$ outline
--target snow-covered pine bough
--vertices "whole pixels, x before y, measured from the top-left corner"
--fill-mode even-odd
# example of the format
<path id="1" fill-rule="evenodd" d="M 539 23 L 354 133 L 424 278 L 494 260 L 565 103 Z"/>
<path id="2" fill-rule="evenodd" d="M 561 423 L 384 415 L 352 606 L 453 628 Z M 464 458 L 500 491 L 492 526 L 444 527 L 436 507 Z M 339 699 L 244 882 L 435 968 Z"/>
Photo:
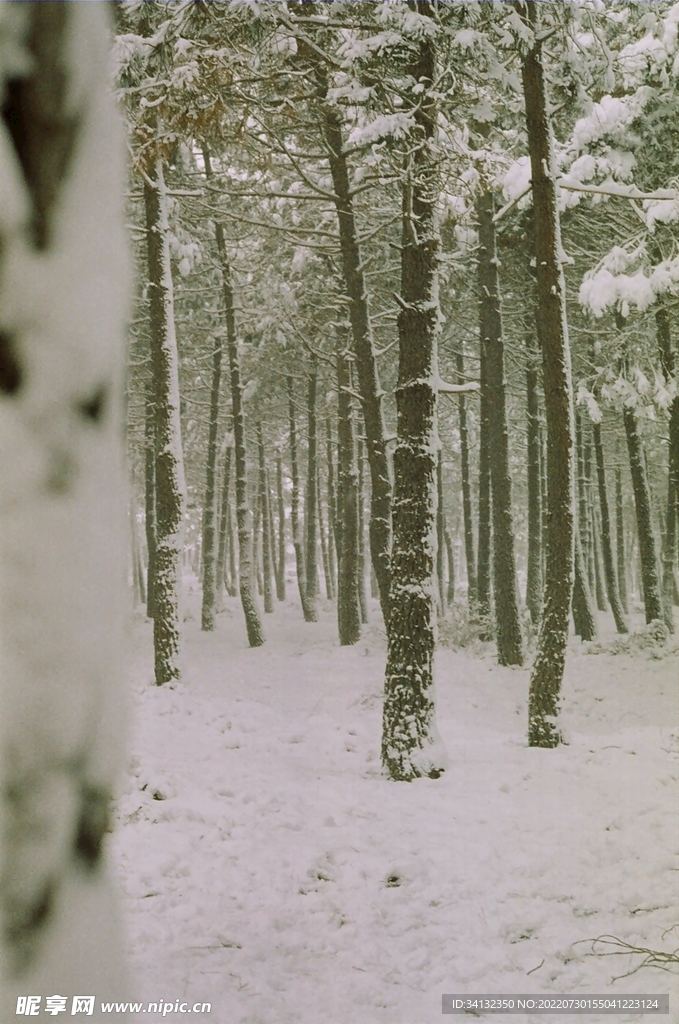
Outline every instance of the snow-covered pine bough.
<path id="1" fill-rule="evenodd" d="M 125 645 L 125 504 L 122 453 L 123 335 L 127 311 L 128 269 L 121 198 L 124 173 L 122 136 L 108 85 L 109 35 L 107 3 L 0 3 L 0 382 L 0 966 L 2 985 L 0 1020 L 14 1019 L 17 995 L 37 993 L 121 998 L 122 957 L 114 898 L 108 881 L 103 848 L 111 799 L 120 767 L 123 715 L 121 654 Z"/>

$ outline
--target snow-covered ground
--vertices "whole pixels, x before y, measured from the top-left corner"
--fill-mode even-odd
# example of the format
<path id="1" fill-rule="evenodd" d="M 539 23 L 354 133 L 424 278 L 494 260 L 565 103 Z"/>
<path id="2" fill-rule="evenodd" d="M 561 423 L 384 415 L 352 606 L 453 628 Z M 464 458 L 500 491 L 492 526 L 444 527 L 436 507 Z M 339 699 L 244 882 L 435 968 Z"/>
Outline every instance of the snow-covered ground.
<path id="1" fill-rule="evenodd" d="M 441 1020 L 441 994 L 447 993 L 671 993 L 670 1022 L 679 1021 L 677 975 L 649 967 L 615 981 L 640 962 L 641 956 L 592 956 L 591 940 L 606 934 L 637 946 L 669 950 L 679 947 L 677 772 L 677 653 L 587 653 L 573 640 L 565 681 L 563 720 L 571 742 L 555 750 L 528 749 L 525 742 L 528 671 L 498 668 L 492 656 L 440 650 L 437 664 L 439 725 L 451 762 L 442 778 L 397 785 L 380 776 L 379 752 L 384 640 L 374 625 L 354 648 L 339 648 L 331 608 L 317 625 L 305 625 L 292 602 L 266 618 L 267 645 L 248 650 L 240 610 L 234 600 L 220 616 L 214 634 L 201 634 L 196 619 L 186 622 L 186 681 L 175 689 L 153 687 L 150 625 L 136 623 L 131 775 L 112 849 L 124 892 L 136 999 L 211 1001 L 213 1024 L 426 1024 Z M 635 1021 L 641 1016 L 510 1016 L 502 1021 Z"/>

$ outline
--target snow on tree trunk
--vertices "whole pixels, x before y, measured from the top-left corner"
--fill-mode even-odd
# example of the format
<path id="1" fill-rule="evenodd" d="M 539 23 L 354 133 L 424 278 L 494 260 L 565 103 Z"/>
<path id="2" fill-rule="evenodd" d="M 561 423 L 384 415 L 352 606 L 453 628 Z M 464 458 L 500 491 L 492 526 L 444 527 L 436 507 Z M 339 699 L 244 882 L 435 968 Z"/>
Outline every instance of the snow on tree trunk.
<path id="1" fill-rule="evenodd" d="M 570 358 L 554 157 L 539 29 L 539 4 L 519 2 L 514 6 L 534 35 L 530 48 L 522 57 L 522 71 L 531 172 L 535 233 L 537 294 L 536 320 L 542 352 L 547 434 L 547 480 L 548 488 L 547 555 L 543 613 L 536 654 L 530 681 L 528 737 L 530 746 L 555 747 L 561 739 L 557 721 L 567 645 L 574 574 L 574 481 L 573 462 L 574 432 Z"/>
<path id="2" fill-rule="evenodd" d="M 444 615 L 446 610 L 445 569 L 445 519 L 443 485 L 443 459 L 442 452 L 440 448 L 437 457 L 436 477 L 437 487 L 436 532 L 437 542 L 436 567 L 438 609 L 440 616 Z"/>
<path id="3" fill-rule="evenodd" d="M 224 456 L 224 462 L 222 488 L 222 494 L 219 523 L 217 564 L 216 571 L 216 590 L 217 596 L 221 595 L 221 591 L 227 584 L 227 561 L 228 527 L 230 512 L 229 494 L 231 471 L 232 449 L 228 444 L 229 437 L 227 439 L 227 445 Z"/>
<path id="4" fill-rule="evenodd" d="M 476 203 L 479 234 L 478 279 L 479 287 L 480 341 L 485 350 L 487 398 L 488 402 L 490 468 L 492 495 L 493 535 L 493 580 L 495 603 L 496 638 L 499 664 L 504 665 L 523 665 L 523 657 L 514 548 L 514 532 L 511 503 L 511 480 L 509 468 L 509 445 L 506 410 L 506 383 L 504 363 L 504 350 L 499 285 L 499 272 L 494 215 L 494 199 L 491 192 L 485 192 Z"/>
<path id="5" fill-rule="evenodd" d="M 597 630 L 592 599 L 587 580 L 584 558 L 579 534 L 576 529 L 575 536 L 574 583 L 572 602 L 572 609 L 575 632 L 583 641 L 593 640 L 597 634 Z"/>
<path id="6" fill-rule="evenodd" d="M 491 555 L 492 539 L 491 506 L 490 443 L 490 427 L 486 345 L 480 345 L 480 418 L 479 441 L 478 524 L 477 567 L 477 602 L 478 616 L 482 626 L 480 637 L 484 640 L 492 640 L 491 619 Z"/>
<path id="7" fill-rule="evenodd" d="M 147 617 L 152 618 L 154 614 L 154 604 L 153 593 L 155 573 L 156 533 L 155 480 L 155 404 L 153 378 L 150 378 L 147 385 L 145 417 L 145 444 L 144 448 L 145 480 L 145 530 L 148 558 L 147 568 L 146 603 Z"/>
<path id="8" fill-rule="evenodd" d="M 360 439 L 357 446 L 358 454 L 358 537 L 357 576 L 359 603 L 362 624 L 367 624 L 369 620 L 366 577 L 366 548 L 365 525 L 365 484 L 366 480 L 364 446 Z"/>
<path id="9" fill-rule="evenodd" d="M 676 552 L 677 516 L 677 503 L 679 495 L 679 396 L 675 395 L 670 406 L 668 460 L 668 472 L 666 526 L 663 549 L 662 570 L 662 590 L 665 620 L 670 632 L 674 633 L 674 620 L 673 611 L 676 582 L 674 571 L 674 564 Z M 675 377 L 676 361 L 671 335 L 669 312 L 665 306 L 660 306 L 655 315 L 661 367 L 665 379 L 668 383 Z"/>
<path id="10" fill-rule="evenodd" d="M 464 392 L 459 392 L 458 397 L 458 408 L 460 443 L 462 492 L 464 527 L 466 565 L 467 569 L 468 592 L 467 596 L 470 610 L 475 609 L 477 598 L 477 575 L 475 554 L 469 457 L 469 434 L 467 422 L 466 397 Z M 459 385 L 465 384 L 464 355 L 461 350 L 456 355 L 456 367 Z"/>
<path id="11" fill-rule="evenodd" d="M 335 472 L 333 453 L 333 441 L 330 417 L 326 418 L 326 453 L 327 485 L 326 489 L 328 517 L 328 569 L 333 588 L 333 597 L 336 588 L 337 570 L 336 562 L 337 544 L 335 534 L 336 511 Z"/>
<path id="12" fill-rule="evenodd" d="M 125 995 L 117 912 L 106 867 L 105 838 L 110 819 L 110 803 L 121 765 L 126 601 L 127 501 L 122 449 L 124 321 L 128 308 L 128 268 L 122 195 L 125 178 L 121 132 L 108 90 L 108 24 L 105 4 L 30 3 L 3 5 L 0 22 L 0 69 L 4 90 L 3 118 L 0 122 L 0 467 L 0 778 L 0 1020 L 15 1019 L 17 995 L 79 992 L 117 1000 Z"/>
<path id="13" fill-rule="evenodd" d="M 447 601 L 449 606 L 453 606 L 455 599 L 455 567 L 453 543 L 448 529 L 444 520 L 444 538 L 447 556 L 448 575 L 447 588 Z"/>
<path id="14" fill-rule="evenodd" d="M 185 486 L 181 437 L 177 342 L 175 332 L 173 290 L 170 260 L 167 198 L 162 163 L 158 161 L 155 168 L 155 179 L 145 181 L 144 190 L 147 236 L 149 321 L 155 405 L 155 508 L 156 534 L 153 591 L 153 620 L 155 679 L 158 686 L 181 676 L 180 655 L 181 637 L 180 616 L 181 562 L 184 534 Z"/>
<path id="15" fill-rule="evenodd" d="M 432 35 L 423 33 L 417 42 L 409 41 L 416 51 L 407 72 L 418 93 L 406 99 L 416 125 L 403 186 L 403 214 L 400 309 L 398 316 L 399 366 L 396 393 L 397 415 L 397 438 L 394 456 L 393 529 L 386 674 L 382 740 L 382 764 L 393 780 L 409 781 L 420 776 L 439 777 L 444 767 L 444 757 L 435 722 L 433 663 L 436 625 L 434 572 L 435 568 L 436 462 L 438 443 L 436 418 L 438 377 L 437 339 L 440 323 L 438 292 L 439 239 L 435 220 L 439 188 L 436 143 L 437 108 L 431 84 L 436 80 L 436 47 Z M 417 3 L 418 14 L 431 14 L 431 4 Z"/>

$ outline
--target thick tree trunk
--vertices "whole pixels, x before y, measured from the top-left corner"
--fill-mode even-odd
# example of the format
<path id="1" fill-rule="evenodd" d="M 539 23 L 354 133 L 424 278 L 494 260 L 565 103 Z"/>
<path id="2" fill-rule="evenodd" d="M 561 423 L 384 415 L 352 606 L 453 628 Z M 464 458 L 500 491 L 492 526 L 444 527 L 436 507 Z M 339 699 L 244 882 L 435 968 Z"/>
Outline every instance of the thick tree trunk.
<path id="1" fill-rule="evenodd" d="M 527 452 L 528 536 L 526 603 L 533 625 L 537 626 L 541 618 L 543 594 L 542 563 L 542 507 L 540 477 L 540 415 L 539 410 L 537 353 L 531 335 L 526 346 L 527 355 L 526 378 L 527 404 Z"/>
<path id="2" fill-rule="evenodd" d="M 318 585 L 317 542 L 318 525 L 317 438 L 316 396 L 317 392 L 317 373 L 316 358 L 312 357 L 308 380 L 307 401 L 307 430 L 308 446 L 307 481 L 305 503 L 305 551 L 306 561 L 305 570 L 307 611 L 310 617 L 306 621 L 316 622 L 318 615 L 317 607 Z"/>
<path id="3" fill-rule="evenodd" d="M 201 627 L 203 631 L 213 631 L 215 623 L 217 534 L 216 529 L 217 505 L 216 471 L 218 454 L 217 437 L 219 418 L 219 405 L 223 348 L 219 331 L 213 340 L 212 371 L 206 466 L 206 480 L 202 527 L 202 561 L 203 565 L 202 592 Z"/>
<path id="4" fill-rule="evenodd" d="M 155 386 L 155 479 L 156 533 L 154 585 L 154 648 L 155 680 L 158 685 L 180 678 L 180 620 L 181 558 L 183 547 L 185 490 L 179 402 L 178 358 L 174 319 L 173 290 L 168 236 L 167 201 L 162 164 L 159 160 L 155 169 L 155 181 L 144 185 L 147 236 L 149 317 L 152 357 L 152 369 Z"/>
<path id="5" fill-rule="evenodd" d="M 223 314 L 226 331 L 234 437 L 235 467 L 236 515 L 238 530 L 239 564 L 238 569 L 240 597 L 244 615 L 249 645 L 255 647 L 262 645 L 265 638 L 253 591 L 250 519 L 247 491 L 247 468 L 243 395 L 235 320 L 234 296 L 223 223 L 215 221 L 215 234 L 222 276 Z M 205 169 L 208 179 L 212 174 L 210 155 L 206 152 Z"/>
<path id="6" fill-rule="evenodd" d="M 436 48 L 432 36 L 422 36 L 417 45 L 417 54 L 408 69 L 412 88 L 417 82 L 418 95 L 407 96 L 406 107 L 411 111 L 416 127 L 413 137 L 418 146 L 411 151 L 403 189 L 403 215 L 400 310 L 398 316 L 399 368 L 396 392 L 397 416 L 397 440 L 394 455 L 393 532 L 388 629 L 388 645 L 383 714 L 382 763 L 391 779 L 409 781 L 418 776 L 438 777 L 444 766 L 436 729 L 433 684 L 433 660 L 435 643 L 434 558 L 433 543 L 436 511 L 437 391 L 437 337 L 439 326 L 438 275 L 439 243 L 435 215 L 439 190 L 437 158 L 434 148 L 438 111 L 431 89 L 436 77 Z M 424 1 L 417 4 L 418 13 L 431 16 L 433 5 Z"/>
<path id="7" fill-rule="evenodd" d="M 657 562 L 655 540 L 652 527 L 650 490 L 646 470 L 643 447 L 634 410 L 626 407 L 623 411 L 623 417 L 627 441 L 636 513 L 643 595 L 646 623 L 664 618 Z"/>
<path id="8" fill-rule="evenodd" d="M 628 615 L 627 582 L 627 567 L 625 549 L 624 508 L 623 500 L 622 473 L 620 465 L 618 465 L 615 472 L 616 486 L 616 548 L 619 592 L 620 600 L 624 613 Z"/>
<path id="9" fill-rule="evenodd" d="M 272 578 L 273 574 L 272 553 L 272 541 L 270 531 L 271 518 L 270 513 L 270 498 L 266 468 L 265 451 L 262 426 L 260 421 L 257 425 L 257 434 L 259 465 L 259 500 L 262 524 L 262 561 L 264 608 L 265 613 L 270 614 L 274 612 Z"/>
<path id="10" fill-rule="evenodd" d="M 628 632 L 619 596 L 617 578 L 613 557 L 611 534 L 611 524 L 606 483 L 604 455 L 601 427 L 600 423 L 592 422 L 592 432 L 597 473 L 601 522 L 601 537 L 606 587 L 609 601 L 614 618 L 617 632 L 623 634 Z"/>
<path id="11" fill-rule="evenodd" d="M 480 334 L 481 345 L 485 348 L 486 378 L 489 424 L 489 444 L 493 526 L 493 581 L 498 659 L 501 665 L 522 665 L 523 658 L 514 549 L 514 533 L 511 504 L 511 482 L 509 466 L 509 446 L 506 413 L 506 388 L 499 283 L 499 265 L 494 221 L 494 199 L 492 193 L 486 191 L 477 202 L 477 216 L 479 232 L 478 267 Z"/>
<path id="12" fill-rule="evenodd" d="M 150 377 L 146 391 L 145 418 L 145 532 L 148 556 L 147 569 L 146 603 L 147 617 L 153 618 L 154 612 L 154 589 L 156 544 L 155 467 L 155 401 L 154 394 L 155 390 L 153 378 Z"/>
<path id="13" fill-rule="evenodd" d="M 360 639 L 361 620 L 358 590 L 358 475 L 353 406 L 351 395 L 351 361 L 348 353 L 339 340 L 337 356 L 338 408 L 338 503 L 336 521 L 336 536 L 338 556 L 338 595 L 337 600 L 339 645 L 353 645 Z"/>
<path id="14" fill-rule="evenodd" d="M 539 4 L 518 2 L 514 6 L 534 36 L 531 48 L 521 59 L 531 171 L 536 247 L 537 309 L 536 318 L 543 359 L 543 377 L 547 431 L 547 470 L 548 492 L 547 557 L 543 612 L 536 655 L 530 680 L 528 738 L 530 746 L 555 747 L 561 739 L 557 721 L 565 662 L 574 574 L 573 409 L 569 345 L 566 314 L 566 294 L 561 258 L 560 224 L 555 178 L 556 173 L 543 63 L 542 44 L 539 40 Z"/>
<path id="15" fill-rule="evenodd" d="M 292 487 L 291 496 L 291 521 L 293 545 L 295 553 L 296 572 L 303 615 L 305 622 L 314 622 L 313 609 L 309 608 L 307 601 L 306 582 L 306 567 L 299 518 L 300 491 L 296 420 L 295 414 L 293 377 L 287 376 L 289 419 L 289 431 Z"/>
<path id="16" fill-rule="evenodd" d="M 280 448 L 276 450 L 276 488 L 278 519 L 278 551 L 277 560 L 278 570 L 276 576 L 277 598 L 282 603 L 286 598 L 286 584 L 285 580 L 286 558 L 285 504 L 284 499 L 282 457 Z"/>
<path id="17" fill-rule="evenodd" d="M 470 611 L 475 609 L 477 601 L 477 577 L 471 492 L 471 482 L 469 458 L 469 434 L 467 422 L 466 397 L 464 392 L 459 392 L 458 397 L 458 407 L 461 461 L 462 499 L 463 507 L 465 550 L 468 586 L 468 602 Z M 456 355 L 456 366 L 459 385 L 465 384 L 464 356 L 460 350 Z"/>
<path id="18" fill-rule="evenodd" d="M 126 999 L 117 913 L 105 854 L 112 796 L 124 761 L 123 734 L 127 596 L 125 583 L 127 502 L 123 439 L 125 322 L 129 297 L 123 190 L 127 181 L 118 115 L 109 96 L 109 24 L 105 4 L 23 4 L 17 21 L 3 12 L 2 49 L 21 56 L 21 65 L 3 58 L 1 71 L 4 119 L 0 175 L 3 195 L 0 231 L 0 473 L 0 1021 L 16 1020 L 19 996 L 96 992 L 96 1008 L 89 1020 L 102 1022 L 100 1000 Z"/>

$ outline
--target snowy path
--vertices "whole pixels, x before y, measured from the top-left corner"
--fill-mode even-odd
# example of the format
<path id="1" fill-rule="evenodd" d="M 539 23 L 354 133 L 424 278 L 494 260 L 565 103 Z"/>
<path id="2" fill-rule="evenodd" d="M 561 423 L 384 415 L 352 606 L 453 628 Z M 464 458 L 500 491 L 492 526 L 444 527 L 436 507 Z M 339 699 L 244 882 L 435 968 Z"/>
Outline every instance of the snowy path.
<path id="1" fill-rule="evenodd" d="M 677 657 L 574 654 L 569 660 L 563 712 L 571 743 L 552 752 L 526 748 L 524 738 L 527 673 L 444 649 L 438 660 L 439 726 L 451 760 L 442 779 L 398 786 L 379 775 L 380 695 L 385 654 L 376 629 L 355 648 L 337 648 L 331 612 L 318 625 L 303 625 L 295 608 L 280 609 L 265 621 L 269 642 L 259 651 L 246 649 L 238 609 L 232 605 L 209 636 L 188 622 L 186 683 L 175 690 L 151 687 L 149 625 L 138 625 L 134 670 L 138 696 L 132 744 L 134 775 L 120 808 L 125 827 L 116 834 L 114 849 L 124 887 L 139 998 L 212 1002 L 213 1024 L 423 1024 L 441 1020 L 442 992 L 668 992 L 677 997 L 676 977 L 650 968 L 610 985 L 638 960 L 591 957 L 585 940 L 608 933 L 634 944 L 669 949 L 677 947 Z M 502 1016 L 501 1021 L 553 1020 L 549 1017 Z M 587 1023 L 638 1018 L 572 1017 Z"/>

